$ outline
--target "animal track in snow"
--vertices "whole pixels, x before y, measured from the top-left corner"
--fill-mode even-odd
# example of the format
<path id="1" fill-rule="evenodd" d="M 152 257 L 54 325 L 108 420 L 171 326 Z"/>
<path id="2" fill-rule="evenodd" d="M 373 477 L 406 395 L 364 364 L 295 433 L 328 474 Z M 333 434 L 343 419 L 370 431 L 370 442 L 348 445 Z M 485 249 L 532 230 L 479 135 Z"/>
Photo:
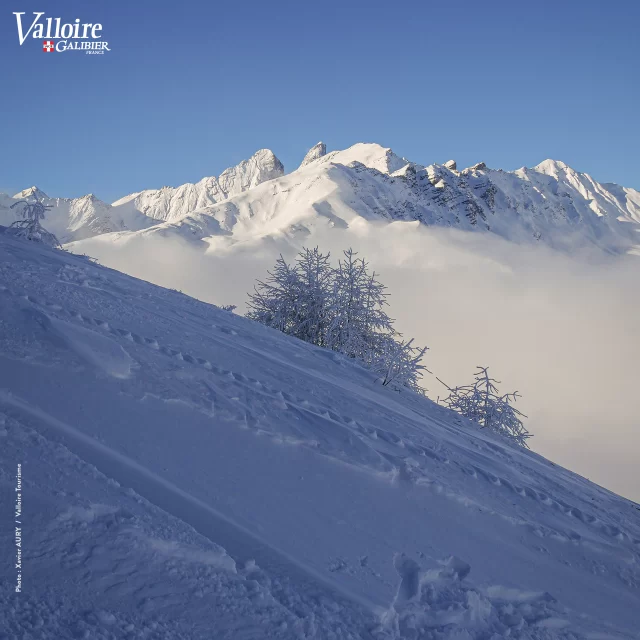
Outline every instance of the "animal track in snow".
<path id="1" fill-rule="evenodd" d="M 424 446 L 418 445 L 384 429 L 367 427 L 349 416 L 343 416 L 324 406 L 314 405 L 306 399 L 273 388 L 261 381 L 241 373 L 226 370 L 211 363 L 208 359 L 159 343 L 155 337 L 144 336 L 132 331 L 113 327 L 107 320 L 92 317 L 73 309 L 62 307 L 57 303 L 27 295 L 21 295 L 23 299 L 36 306 L 68 317 L 81 323 L 137 345 L 151 349 L 165 356 L 205 370 L 229 380 L 245 389 L 248 393 L 260 395 L 277 401 L 283 409 L 295 409 L 314 419 L 317 428 L 321 428 L 317 420 L 325 420 L 330 433 L 334 425 L 338 425 L 354 438 L 363 441 L 362 446 L 368 448 L 372 453 L 377 450 L 375 440 L 406 451 L 417 458 L 426 458 L 442 464 L 449 464 L 448 458 Z M 636 546 L 640 545 L 640 539 L 633 537 L 615 525 L 605 523 L 594 516 L 549 495 L 527 486 L 520 486 L 477 466 L 469 468 L 459 466 L 460 470 L 471 477 L 527 498 L 589 526 L 612 538 L 629 542 Z M 259 420 L 248 407 L 238 407 L 238 423 L 258 431 Z M 317 449 L 318 443 L 316 438 L 298 439 L 271 432 L 264 432 L 279 441 L 288 442 L 303 442 Z M 417 479 L 420 472 L 419 464 L 409 462 L 412 482 Z M 236 331 L 223 327 L 215 326 L 223 333 L 237 335 Z M 506 455 L 504 448 L 491 444 L 499 454 Z M 5 286 L 1 292 L 17 295 Z M 577 535 L 568 534 L 567 538 L 575 540 Z M 395 470 L 399 472 L 407 465 L 403 465 Z M 340 457 L 337 449 L 331 454 Z M 380 463 L 370 459 L 374 466 Z"/>
<path id="2" fill-rule="evenodd" d="M 568 504 L 561 500 L 553 498 L 546 493 L 534 489 L 528 486 L 519 486 L 515 485 L 505 478 L 499 477 L 477 466 L 473 466 L 470 468 L 460 467 L 466 474 L 476 479 L 481 479 L 498 487 L 502 487 L 509 491 L 532 500 L 557 511 L 566 516 L 578 520 L 584 524 L 594 528 L 606 535 L 622 541 L 630 541 L 634 544 L 640 544 L 640 540 L 634 539 L 615 525 L 606 524 L 596 517 Z M 565 536 L 574 541 L 581 538 L 577 533 L 570 531 Z"/>

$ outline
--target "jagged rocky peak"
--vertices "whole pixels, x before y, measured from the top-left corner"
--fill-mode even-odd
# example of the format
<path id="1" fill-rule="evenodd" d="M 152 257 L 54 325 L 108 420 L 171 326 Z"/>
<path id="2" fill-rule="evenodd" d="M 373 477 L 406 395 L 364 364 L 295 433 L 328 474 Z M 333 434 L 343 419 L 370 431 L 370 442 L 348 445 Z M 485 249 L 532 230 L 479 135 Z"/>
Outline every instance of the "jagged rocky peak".
<path id="1" fill-rule="evenodd" d="M 326 144 L 323 142 L 319 142 L 315 145 L 308 151 L 299 167 L 301 168 L 322 157 L 327 154 Z"/>
<path id="2" fill-rule="evenodd" d="M 30 197 L 34 197 L 40 199 L 48 199 L 48 195 L 36 186 L 32 186 L 23 190 L 13 196 L 13 198 L 18 199 L 22 199 Z"/>
<path id="3" fill-rule="evenodd" d="M 443 166 L 448 169 L 452 171 L 456 171 L 457 169 L 457 164 L 455 160 L 447 160 L 449 161 L 445 162 Z"/>
<path id="4" fill-rule="evenodd" d="M 230 195 L 241 192 L 254 187 L 268 180 L 280 177 L 284 175 L 284 166 L 271 150 L 267 149 L 261 149 L 248 159 L 243 161 L 236 166 L 227 169 L 220 174 L 218 181 L 221 188 Z"/>
<path id="5" fill-rule="evenodd" d="M 148 190 L 130 194 L 114 202 L 113 206 L 118 207 L 132 202 L 134 208 L 149 218 L 165 221 L 173 222 L 193 211 L 210 206 L 244 192 L 265 182 L 284 175 L 284 166 L 270 149 L 262 149 L 237 165 L 224 170 L 219 176 L 206 177 L 195 183 L 188 183 L 175 187 L 163 187 L 162 189 Z"/>
<path id="6" fill-rule="evenodd" d="M 465 173 L 469 173 L 475 171 L 483 171 L 487 169 L 487 165 L 483 162 L 479 162 L 467 168 L 462 172 Z"/>
<path id="7" fill-rule="evenodd" d="M 284 165 L 270 149 L 262 149 L 258 151 L 247 161 L 249 165 L 255 167 L 255 173 L 254 180 L 256 184 L 272 179 L 283 176 L 285 172 Z"/>
<path id="8" fill-rule="evenodd" d="M 416 165 L 410 162 L 405 165 L 399 169 L 395 171 L 390 174 L 391 176 L 408 180 L 415 180 L 417 171 Z"/>
<path id="9" fill-rule="evenodd" d="M 226 169 L 217 177 L 203 178 L 198 184 L 204 184 L 217 183 L 224 191 L 235 194 L 258 185 L 265 181 L 284 175 L 284 166 L 270 149 L 261 149 L 252 155 L 249 159 L 241 161 L 238 165 Z"/>

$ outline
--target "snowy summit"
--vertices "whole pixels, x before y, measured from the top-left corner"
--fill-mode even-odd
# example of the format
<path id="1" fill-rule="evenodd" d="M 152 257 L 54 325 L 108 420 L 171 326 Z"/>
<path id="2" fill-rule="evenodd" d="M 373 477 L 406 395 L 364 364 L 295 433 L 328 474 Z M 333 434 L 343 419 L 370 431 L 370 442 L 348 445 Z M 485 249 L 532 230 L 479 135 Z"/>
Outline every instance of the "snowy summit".
<path id="1" fill-rule="evenodd" d="M 360 143 L 342 151 L 329 152 L 321 141 L 309 150 L 298 169 L 286 175 L 282 164 L 271 150 L 264 149 L 218 176 L 202 178 L 199 182 L 138 192 L 122 197 L 110 205 L 99 200 L 52 198 L 37 190 L 38 197 L 53 208 L 48 217 L 51 231 L 64 243 L 79 241 L 78 250 L 85 251 L 82 241 L 103 236 L 104 242 L 115 247 L 130 241 L 129 233 L 143 239 L 159 232 L 163 237 L 179 236 L 182 240 L 199 241 L 226 235 L 230 240 L 266 238 L 295 228 L 304 233 L 328 223 L 346 228 L 359 219 L 384 221 L 416 221 L 423 225 L 492 233 L 517 242 L 539 242 L 558 249 L 587 246 L 618 254 L 639 252 L 640 222 L 640 192 L 612 184 L 603 184 L 559 161 L 547 160 L 532 168 L 524 168 L 511 172 L 489 168 L 482 161 L 460 171 L 454 160 L 422 167 L 379 145 Z M 11 198 L 0 193 L 0 224 L 9 225 L 16 217 L 9 205 L 35 190 L 34 186 Z"/>

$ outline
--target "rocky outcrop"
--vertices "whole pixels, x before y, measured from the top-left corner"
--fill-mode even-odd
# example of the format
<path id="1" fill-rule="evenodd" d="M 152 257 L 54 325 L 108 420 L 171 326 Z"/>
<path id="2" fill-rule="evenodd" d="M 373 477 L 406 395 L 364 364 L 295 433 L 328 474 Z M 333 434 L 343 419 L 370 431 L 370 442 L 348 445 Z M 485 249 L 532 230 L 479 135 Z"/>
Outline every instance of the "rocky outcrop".
<path id="1" fill-rule="evenodd" d="M 305 166 L 326 155 L 327 151 L 326 144 L 322 142 L 319 142 L 315 145 L 308 151 L 299 167 L 301 168 Z"/>

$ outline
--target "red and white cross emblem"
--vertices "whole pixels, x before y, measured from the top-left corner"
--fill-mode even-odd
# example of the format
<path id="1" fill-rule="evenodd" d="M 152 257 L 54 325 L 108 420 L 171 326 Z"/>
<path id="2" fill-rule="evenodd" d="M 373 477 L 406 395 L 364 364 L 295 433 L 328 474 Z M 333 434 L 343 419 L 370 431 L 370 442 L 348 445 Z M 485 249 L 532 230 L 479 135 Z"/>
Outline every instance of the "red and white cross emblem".
<path id="1" fill-rule="evenodd" d="M 47 40 L 45 40 L 43 44 L 43 51 L 46 52 L 52 52 L 55 50 L 53 41 Z"/>

